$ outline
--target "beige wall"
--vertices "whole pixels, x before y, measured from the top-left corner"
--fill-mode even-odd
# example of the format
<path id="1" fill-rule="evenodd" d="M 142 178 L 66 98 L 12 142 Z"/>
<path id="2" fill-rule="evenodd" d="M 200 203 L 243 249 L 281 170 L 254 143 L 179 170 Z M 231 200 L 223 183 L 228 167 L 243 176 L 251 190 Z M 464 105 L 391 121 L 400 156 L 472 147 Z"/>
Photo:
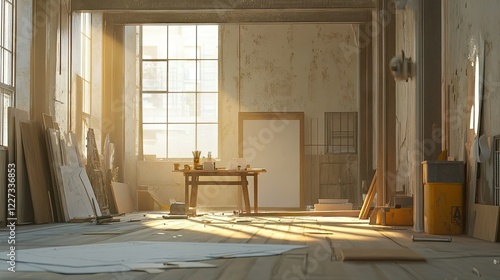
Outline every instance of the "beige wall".
<path id="1" fill-rule="evenodd" d="M 345 52 L 341 45 L 357 46 L 356 38 L 358 34 L 357 25 L 313 24 L 301 24 L 245 25 L 230 24 L 221 26 L 220 126 L 219 137 L 220 165 L 224 166 L 229 160 L 238 156 L 237 121 L 238 112 L 300 111 L 305 113 L 305 139 L 307 160 L 319 163 L 324 150 L 310 146 L 324 144 L 323 125 L 323 113 L 329 111 L 357 111 L 359 85 L 357 52 Z M 26 63 L 19 59 L 18 83 L 24 82 L 19 88 L 17 104 L 21 107 L 36 105 L 33 114 L 44 112 L 54 115 L 63 129 L 68 131 L 75 127 L 75 76 L 78 70 L 79 35 L 78 22 L 73 21 L 73 41 L 69 42 L 69 21 L 57 27 L 51 20 L 60 10 L 44 13 L 46 5 L 39 9 L 39 17 L 45 16 L 50 25 L 60 29 L 61 38 L 42 24 L 37 26 L 37 32 L 46 32 L 46 36 L 39 37 L 55 47 L 49 50 L 37 49 L 37 62 L 45 61 L 46 52 L 53 53 L 55 48 L 57 59 L 46 66 L 38 64 L 30 66 L 30 72 L 36 74 L 35 78 L 48 90 L 45 95 L 35 95 L 22 91 L 24 86 L 32 83 L 30 75 L 23 73 Z M 125 51 L 124 70 L 126 74 L 124 89 L 125 94 L 124 147 L 123 180 L 134 188 L 138 185 L 151 185 L 165 204 L 171 199 L 183 200 L 182 176 L 170 173 L 172 162 L 137 162 L 139 131 L 137 125 L 139 117 L 137 93 L 135 34 L 132 28 L 126 27 L 124 35 Z M 94 14 L 93 24 L 92 125 L 95 130 L 97 143 L 102 154 L 102 142 L 105 135 L 101 135 L 106 107 L 102 97 L 104 76 L 102 60 L 103 44 L 107 39 L 103 34 L 104 19 L 101 14 Z M 200 205 L 234 206 L 236 202 L 236 188 L 223 186 L 216 188 L 205 188 L 200 195 Z M 305 178 L 307 192 L 320 187 Z M 357 168 L 350 168 L 350 177 L 357 178 Z M 34 96 L 44 100 L 41 104 L 29 100 Z M 357 159 L 349 159 L 350 166 L 357 166 Z M 28 53 L 30 49 L 19 48 L 20 53 Z M 312 171 L 307 176 L 320 176 Z M 72 51 L 74 57 L 68 59 Z M 310 204 L 316 201 L 305 201 Z M 65 10 L 69 7 L 62 5 Z"/>
<path id="2" fill-rule="evenodd" d="M 324 140 L 322 119 L 324 111 L 356 111 L 358 102 L 358 59 L 355 52 L 346 53 L 339 45 L 357 46 L 357 31 L 356 25 L 310 24 L 276 24 L 268 25 L 254 24 L 246 25 L 229 24 L 221 26 L 220 126 L 219 138 L 221 165 L 237 155 L 237 112 L 264 111 L 305 111 L 305 146 L 322 145 Z M 444 29 L 442 94 L 446 97 L 449 112 L 442 112 L 450 120 L 449 129 L 445 131 L 449 145 L 448 155 L 460 160 L 466 160 L 465 136 L 469 129 L 467 98 L 467 62 L 481 35 L 485 41 L 484 102 L 482 129 L 490 138 L 500 133 L 500 119 L 495 109 L 500 101 L 497 92 L 500 87 L 500 55 L 497 46 L 500 42 L 500 34 L 497 29 L 500 19 L 496 14 L 500 7 L 500 2 L 494 0 L 476 1 L 456 0 L 443 0 L 443 17 Z M 71 46 L 68 21 L 59 26 L 52 20 L 59 17 L 61 8 L 66 12 L 69 8 L 67 0 L 54 7 L 46 0 L 36 1 L 36 30 L 31 30 L 32 2 L 19 0 L 18 4 L 16 94 L 16 107 L 31 111 L 32 117 L 39 118 L 42 112 L 54 115 L 63 128 L 72 126 L 69 118 L 73 82 L 71 70 L 77 63 L 70 55 Z M 407 82 L 396 82 L 396 190 L 405 190 L 410 193 L 418 175 L 414 168 L 421 164 L 412 159 L 419 145 L 416 132 L 419 113 L 414 106 L 419 97 L 417 76 Z M 158 186 L 159 196 L 167 202 L 170 197 L 182 201 L 182 177 L 166 171 L 171 170 L 171 163 L 138 162 L 137 167 L 137 180 L 132 176 L 126 179 L 131 184 L 145 184 Z M 423 0 L 408 1 L 406 9 L 396 11 L 396 56 L 403 49 L 407 56 L 417 59 L 418 52 L 416 11 Z M 102 17 L 96 17 L 96 26 L 93 64 L 96 68 L 93 74 L 94 112 L 93 125 L 97 127 L 102 123 L 100 116 L 107 109 L 100 106 L 101 76 L 106 74 L 99 68 L 101 39 Z M 137 160 L 137 126 L 128 124 L 125 128 L 125 174 L 134 174 L 134 164 Z M 137 123 L 136 90 L 136 83 L 125 84 L 127 98 L 125 123 Z M 492 173 L 492 160 L 481 167 L 482 201 L 487 203 L 491 199 Z M 211 205 L 229 205 L 235 202 L 233 188 L 228 187 L 228 191 L 210 190 L 207 203 Z M 133 74 L 135 49 L 127 51 L 126 66 L 127 76 Z M 314 156 L 323 154 L 322 150 L 306 149 L 306 154 Z M 133 43 L 133 33 L 126 33 L 126 42 Z M 33 39 L 38 47 L 31 50 Z M 58 60 L 48 62 L 54 55 Z M 314 183 L 305 188 L 314 188 Z"/>
<path id="3" fill-rule="evenodd" d="M 356 46 L 357 27 L 352 25 L 316 24 L 284 24 L 262 25 L 258 24 L 244 25 L 221 25 L 220 33 L 221 38 L 219 116 L 219 156 L 224 167 L 231 158 L 238 157 L 238 112 L 264 112 L 281 111 L 290 112 L 299 111 L 305 113 L 305 145 L 317 144 L 324 145 L 323 120 L 324 112 L 339 111 L 357 111 L 358 97 L 358 58 L 356 52 L 344 53 L 340 44 Z M 170 197 L 183 202 L 183 179 L 181 174 L 171 174 L 172 163 L 138 162 L 138 185 L 156 185 L 155 191 L 164 202 L 168 204 Z M 201 188 L 200 205 L 221 206 L 232 206 L 236 204 L 236 187 Z M 323 151 L 315 149 L 317 155 L 322 155 Z M 306 190 L 316 186 L 306 185 Z M 305 152 L 311 154 L 313 150 L 309 149 Z M 352 175 L 358 175 L 355 168 Z"/>
<path id="4" fill-rule="evenodd" d="M 498 28 L 500 21 L 498 14 L 500 7 L 500 2 L 495 0 L 481 1 L 460 1 L 445 1 L 446 34 L 444 34 L 446 42 L 445 52 L 444 87 L 449 100 L 449 108 L 450 128 L 449 132 L 450 150 L 450 156 L 463 160 L 467 159 L 467 151 L 465 147 L 465 136 L 469 129 L 469 125 L 467 101 L 467 88 L 468 76 L 473 73 L 467 73 L 467 65 L 469 58 L 474 52 L 474 47 L 478 45 L 480 34 L 484 40 L 485 44 L 484 89 L 483 95 L 484 101 L 482 109 L 483 113 L 481 127 L 482 132 L 490 137 L 500 134 L 500 112 L 497 108 L 500 104 L 500 97 L 498 93 L 500 89 L 500 35 Z M 481 164 L 481 194 L 479 198 L 481 203 L 492 203 L 493 160 Z"/>

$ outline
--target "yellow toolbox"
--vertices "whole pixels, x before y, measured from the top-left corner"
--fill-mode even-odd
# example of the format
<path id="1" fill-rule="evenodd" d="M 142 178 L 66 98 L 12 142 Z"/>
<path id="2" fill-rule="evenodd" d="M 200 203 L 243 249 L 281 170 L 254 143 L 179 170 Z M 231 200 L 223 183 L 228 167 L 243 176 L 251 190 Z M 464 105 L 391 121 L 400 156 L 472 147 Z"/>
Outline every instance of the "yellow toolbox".
<path id="1" fill-rule="evenodd" d="M 382 208 L 377 214 L 377 220 L 376 224 L 384 225 L 389 226 L 413 226 L 413 208 Z"/>

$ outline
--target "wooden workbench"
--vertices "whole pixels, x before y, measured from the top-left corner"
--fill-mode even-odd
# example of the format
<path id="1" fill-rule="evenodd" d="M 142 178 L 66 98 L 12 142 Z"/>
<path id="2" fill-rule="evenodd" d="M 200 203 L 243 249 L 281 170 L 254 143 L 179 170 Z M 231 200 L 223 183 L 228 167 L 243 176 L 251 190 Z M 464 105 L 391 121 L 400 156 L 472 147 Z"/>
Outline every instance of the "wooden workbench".
<path id="1" fill-rule="evenodd" d="M 242 187 L 242 190 L 246 213 L 250 213 L 251 211 L 248 187 L 248 177 L 254 177 L 254 213 L 258 213 L 258 175 L 267 171 L 261 168 L 253 168 L 255 169 L 241 170 L 229 170 L 225 169 L 209 170 L 174 170 L 174 172 L 182 172 L 185 178 L 185 213 L 188 214 L 196 215 L 196 211 L 198 190 L 198 186 L 203 185 L 237 185 Z M 236 177 L 237 180 L 228 181 L 226 180 L 208 180 L 202 181 L 199 177 Z"/>

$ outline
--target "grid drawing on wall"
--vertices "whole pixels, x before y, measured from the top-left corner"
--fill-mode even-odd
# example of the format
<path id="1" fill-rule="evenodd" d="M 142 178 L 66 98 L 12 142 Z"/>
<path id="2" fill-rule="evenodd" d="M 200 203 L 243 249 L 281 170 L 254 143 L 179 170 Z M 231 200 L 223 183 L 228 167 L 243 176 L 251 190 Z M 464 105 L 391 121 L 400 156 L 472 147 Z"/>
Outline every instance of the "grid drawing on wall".
<path id="1" fill-rule="evenodd" d="M 326 154 L 347 154 L 357 153 L 357 112 L 325 112 L 325 134 Z"/>

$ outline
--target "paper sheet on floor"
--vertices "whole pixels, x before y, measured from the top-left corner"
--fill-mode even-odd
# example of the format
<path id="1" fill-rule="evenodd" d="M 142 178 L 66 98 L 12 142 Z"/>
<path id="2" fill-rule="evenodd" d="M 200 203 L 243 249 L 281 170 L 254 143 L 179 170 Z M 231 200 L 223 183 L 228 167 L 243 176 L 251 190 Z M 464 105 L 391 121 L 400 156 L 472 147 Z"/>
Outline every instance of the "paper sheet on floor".
<path id="1" fill-rule="evenodd" d="M 201 267 L 210 267 L 210 264 L 196 263 L 193 262 L 222 258 L 253 257 L 276 255 L 284 253 L 291 250 L 306 247 L 299 245 L 249 244 L 217 243 L 167 242 L 135 241 L 137 242 L 127 242 L 81 245 L 19 250 L 16 251 L 16 271 L 23 272 L 37 272 L 45 271 L 66 274 L 111 273 L 135 270 L 148 271 L 155 271 L 172 268 Z M 0 260 L 8 260 L 7 252 L 0 252 Z"/>

